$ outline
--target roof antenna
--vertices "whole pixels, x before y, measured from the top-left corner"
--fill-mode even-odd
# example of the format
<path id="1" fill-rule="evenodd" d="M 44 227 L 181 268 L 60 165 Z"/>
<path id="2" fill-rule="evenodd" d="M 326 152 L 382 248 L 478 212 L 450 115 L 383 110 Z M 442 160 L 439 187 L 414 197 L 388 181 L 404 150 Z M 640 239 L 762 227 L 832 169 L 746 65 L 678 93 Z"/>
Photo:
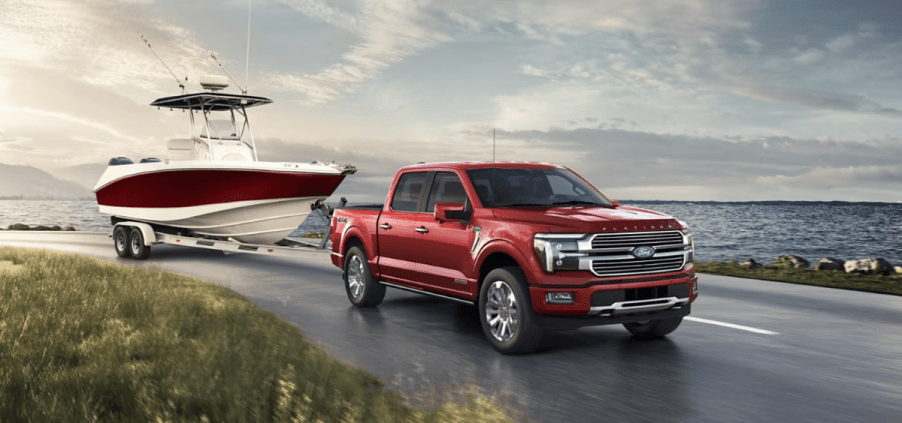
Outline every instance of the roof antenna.
<path id="1" fill-rule="evenodd" d="M 495 130 L 493 127 L 493 163 L 496 162 L 495 157 Z"/>
<path id="2" fill-rule="evenodd" d="M 163 60 L 155 51 L 152 47 L 148 40 L 139 31 L 138 33 L 139 35 L 145 43 L 166 68 L 174 78 L 181 89 L 183 95 L 185 92 L 185 86 Z M 187 77 L 185 79 L 187 82 Z"/>
<path id="3" fill-rule="evenodd" d="M 241 87 L 239 83 L 235 80 L 225 67 L 221 64 L 219 60 L 215 55 L 211 53 L 210 56 L 225 72 L 228 76 L 242 92 L 242 95 L 247 95 L 247 90 L 242 88 Z"/>

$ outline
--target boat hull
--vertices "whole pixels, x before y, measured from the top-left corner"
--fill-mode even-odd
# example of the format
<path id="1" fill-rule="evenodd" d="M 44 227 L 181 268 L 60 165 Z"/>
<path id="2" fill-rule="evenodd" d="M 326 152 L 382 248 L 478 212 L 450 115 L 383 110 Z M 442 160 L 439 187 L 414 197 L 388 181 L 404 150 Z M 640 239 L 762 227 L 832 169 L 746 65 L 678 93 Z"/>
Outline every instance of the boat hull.
<path id="1" fill-rule="evenodd" d="M 310 213 L 312 204 L 331 195 L 344 178 L 343 174 L 328 166 L 299 165 L 293 168 L 284 163 L 281 169 L 276 164 L 260 163 L 246 164 L 236 163 L 229 165 L 218 161 L 215 165 L 184 162 L 188 164 L 169 163 L 111 166 L 101 178 L 95 191 L 100 212 L 113 215 L 119 218 L 184 229 L 189 234 L 231 238 L 240 242 L 258 244 L 272 244 L 284 238 L 298 227 Z"/>

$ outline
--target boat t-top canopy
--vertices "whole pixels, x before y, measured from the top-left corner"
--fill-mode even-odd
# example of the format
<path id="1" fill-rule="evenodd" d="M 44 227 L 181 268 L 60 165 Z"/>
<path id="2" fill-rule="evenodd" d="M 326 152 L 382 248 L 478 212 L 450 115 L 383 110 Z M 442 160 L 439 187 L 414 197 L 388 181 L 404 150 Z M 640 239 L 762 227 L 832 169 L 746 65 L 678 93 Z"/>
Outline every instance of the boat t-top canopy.
<path id="1" fill-rule="evenodd" d="M 153 106 L 183 109 L 193 109 L 209 111 L 219 111 L 245 108 L 272 103 L 272 100 L 263 97 L 217 93 L 202 92 L 204 93 L 185 94 L 177 96 L 160 98 L 150 104 Z"/>

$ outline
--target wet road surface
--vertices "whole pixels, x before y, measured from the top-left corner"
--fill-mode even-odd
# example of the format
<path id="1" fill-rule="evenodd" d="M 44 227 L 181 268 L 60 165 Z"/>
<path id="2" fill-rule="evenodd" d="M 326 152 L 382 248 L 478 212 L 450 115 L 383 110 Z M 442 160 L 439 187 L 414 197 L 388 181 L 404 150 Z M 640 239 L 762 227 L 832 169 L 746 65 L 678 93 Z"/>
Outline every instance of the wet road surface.
<path id="1" fill-rule="evenodd" d="M 902 297 L 701 274 L 699 300 L 694 303 L 692 313 L 673 334 L 662 340 L 638 341 L 621 326 L 606 326 L 547 334 L 538 352 L 521 357 L 497 354 L 483 337 L 474 307 L 388 288 L 384 304 L 372 309 L 355 309 L 347 299 L 338 270 L 324 252 L 300 253 L 296 260 L 156 245 L 145 263 L 116 257 L 110 238 L 101 234 L 0 232 L 0 245 L 69 251 L 123 264 L 150 266 L 207 280 L 237 291 L 261 307 L 301 327 L 304 333 L 331 348 L 336 354 L 379 376 L 390 387 L 395 380 L 407 384 L 462 382 L 471 378 L 490 391 L 503 388 L 525 403 L 533 416 L 541 422 L 631 422 L 656 421 L 731 422 L 902 422 Z"/>

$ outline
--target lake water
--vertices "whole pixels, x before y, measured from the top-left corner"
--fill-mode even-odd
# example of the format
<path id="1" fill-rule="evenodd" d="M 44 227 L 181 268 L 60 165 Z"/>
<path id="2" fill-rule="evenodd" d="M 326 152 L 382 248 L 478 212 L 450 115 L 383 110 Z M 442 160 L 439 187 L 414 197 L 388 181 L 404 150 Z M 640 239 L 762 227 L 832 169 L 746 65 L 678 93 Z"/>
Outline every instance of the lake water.
<path id="1" fill-rule="evenodd" d="M 788 202 L 754 202 L 732 203 L 708 202 L 653 202 L 627 201 L 622 204 L 663 212 L 688 223 L 694 232 L 697 260 L 702 261 L 717 261 L 722 262 L 752 258 L 760 262 L 772 262 L 775 256 L 782 254 L 795 254 L 813 262 L 825 256 L 847 260 L 860 258 L 879 257 L 887 259 L 896 266 L 902 266 L 902 203 Z M 110 216 L 99 214 L 95 201 L 54 201 L 0 200 L 0 227 L 5 228 L 12 224 L 73 226 L 80 231 L 111 232 Z M 329 223 L 320 216 L 312 216 L 291 235 L 298 236 L 308 232 L 323 232 Z"/>

